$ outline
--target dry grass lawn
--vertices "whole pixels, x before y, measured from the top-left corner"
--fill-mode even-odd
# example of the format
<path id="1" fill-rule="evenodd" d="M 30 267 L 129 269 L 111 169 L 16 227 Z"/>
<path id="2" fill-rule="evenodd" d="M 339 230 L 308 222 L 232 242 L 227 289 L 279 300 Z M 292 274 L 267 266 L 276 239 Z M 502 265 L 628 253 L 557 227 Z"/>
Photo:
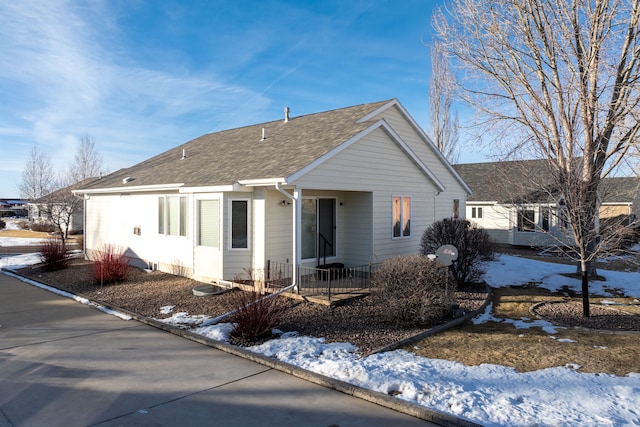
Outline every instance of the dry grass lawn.
<path id="1" fill-rule="evenodd" d="M 405 349 L 422 356 L 457 361 L 466 365 L 497 364 L 512 367 L 521 372 L 537 370 L 573 364 L 579 365 L 582 372 L 605 373 L 623 376 L 631 372 L 640 373 L 640 332 L 632 333 L 615 333 L 573 328 L 557 328 L 557 333 L 549 334 L 538 327 L 527 329 L 517 329 L 513 324 L 492 322 L 476 325 L 469 321 L 457 327 L 409 346 Z M 564 298 L 546 290 L 533 287 L 494 288 L 493 305 L 493 316 L 500 318 L 521 319 L 534 317 L 529 310 L 533 304 L 546 301 L 557 301 Z M 640 316 L 640 306 L 635 305 L 618 308 Z M 605 299 L 628 304 L 633 299 L 625 298 L 607 298 Z M 591 302 L 599 302 L 601 298 L 592 298 Z"/>
<path id="2" fill-rule="evenodd" d="M 54 236 L 50 233 L 46 232 L 39 232 L 28 230 L 0 230 L 0 237 L 15 238 L 33 238 L 44 239 Z M 70 235 L 67 243 L 77 243 L 82 240 L 82 235 Z"/>
<path id="3" fill-rule="evenodd" d="M 29 230 L 0 230 L 0 237 L 19 238 L 46 238 L 50 236 L 50 234 L 46 232 L 37 232 Z"/>

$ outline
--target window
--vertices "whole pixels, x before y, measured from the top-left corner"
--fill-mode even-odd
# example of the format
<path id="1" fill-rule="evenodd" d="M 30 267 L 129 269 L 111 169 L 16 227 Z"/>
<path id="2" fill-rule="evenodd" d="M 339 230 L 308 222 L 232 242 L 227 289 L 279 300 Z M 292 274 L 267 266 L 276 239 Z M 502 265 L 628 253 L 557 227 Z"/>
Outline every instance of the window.
<path id="1" fill-rule="evenodd" d="M 249 231 L 249 218 L 248 213 L 249 200 L 231 200 L 231 249 L 248 249 Z"/>
<path id="2" fill-rule="evenodd" d="M 186 218 L 187 196 L 161 196 L 158 201 L 158 233 L 161 234 L 179 236 L 186 236 Z"/>
<path id="3" fill-rule="evenodd" d="M 542 231 L 548 232 L 550 228 L 550 212 L 549 208 L 542 208 L 541 211 Z"/>
<path id="4" fill-rule="evenodd" d="M 481 207 L 472 207 L 471 210 L 471 214 L 472 218 L 483 218 L 483 208 Z"/>
<path id="5" fill-rule="evenodd" d="M 411 198 L 407 196 L 393 196 L 393 221 L 392 238 L 411 237 Z"/>
<path id="6" fill-rule="evenodd" d="M 158 233 L 160 234 L 164 234 L 165 212 L 165 197 L 160 197 L 158 200 Z"/>
<path id="7" fill-rule="evenodd" d="M 518 220 L 517 227 L 518 231 L 525 232 L 531 232 L 535 231 L 535 215 L 534 210 L 520 209 L 522 210 L 518 210 Z"/>
<path id="8" fill-rule="evenodd" d="M 459 199 L 453 199 L 453 217 L 454 219 L 458 219 L 459 217 Z"/>
<path id="9" fill-rule="evenodd" d="M 219 247 L 219 200 L 198 200 L 198 246 Z"/>

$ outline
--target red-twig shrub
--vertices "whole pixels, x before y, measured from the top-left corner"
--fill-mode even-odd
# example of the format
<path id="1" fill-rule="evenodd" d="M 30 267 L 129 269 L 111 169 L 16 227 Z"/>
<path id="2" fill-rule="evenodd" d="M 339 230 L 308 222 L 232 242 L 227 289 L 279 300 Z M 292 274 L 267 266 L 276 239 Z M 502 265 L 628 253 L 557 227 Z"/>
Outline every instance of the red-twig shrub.
<path id="1" fill-rule="evenodd" d="M 61 239 L 53 237 L 44 240 L 39 248 L 41 262 L 45 271 L 54 271 L 63 269 L 68 267 L 70 260 L 69 255 L 66 250 L 66 248 Z"/>
<path id="2" fill-rule="evenodd" d="M 234 304 L 237 308 L 235 313 L 228 319 L 237 325 L 231 335 L 234 337 L 249 341 L 258 339 L 270 335 L 273 328 L 277 327 L 282 318 L 285 307 L 280 297 L 269 297 L 254 291 L 243 291 L 237 290 L 231 295 L 234 295 Z"/>
<path id="3" fill-rule="evenodd" d="M 94 261 L 93 276 L 95 283 L 100 284 L 110 284 L 124 281 L 127 277 L 129 268 L 128 259 L 123 249 L 111 244 L 105 244 L 98 250 L 94 251 L 93 256 Z"/>

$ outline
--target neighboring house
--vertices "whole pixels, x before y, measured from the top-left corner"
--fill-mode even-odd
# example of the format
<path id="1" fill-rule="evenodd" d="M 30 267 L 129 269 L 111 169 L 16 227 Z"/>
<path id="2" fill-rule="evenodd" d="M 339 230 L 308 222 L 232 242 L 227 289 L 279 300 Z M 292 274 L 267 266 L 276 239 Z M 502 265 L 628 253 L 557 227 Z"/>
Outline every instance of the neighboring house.
<path id="1" fill-rule="evenodd" d="M 88 178 L 84 180 L 52 192 L 28 203 L 29 217 L 30 221 L 34 224 L 43 225 L 54 227 L 59 224 L 61 228 L 69 233 L 74 234 L 81 233 L 84 228 L 84 206 L 82 198 L 73 194 L 73 190 L 89 184 L 97 180 L 99 178 Z"/>
<path id="2" fill-rule="evenodd" d="M 135 265 L 171 272 L 180 271 L 201 281 L 231 280 L 244 271 L 260 270 L 275 263 L 290 264 L 295 272 L 299 266 L 335 265 L 360 266 L 394 256 L 418 252 L 423 231 L 436 220 L 452 216 L 455 205 L 464 212 L 464 201 L 471 191 L 405 109 L 396 99 L 308 115 L 289 118 L 288 108 L 282 120 L 207 134 L 126 169 L 120 170 L 74 192 L 85 197 L 85 243 L 88 257 L 108 243 L 125 249 Z"/>
<path id="3" fill-rule="evenodd" d="M 21 217 L 26 217 L 28 210 L 26 201 L 19 199 L 0 199 L 0 217 L 6 217 L 10 216 Z"/>
<path id="4" fill-rule="evenodd" d="M 555 245 L 561 242 L 568 243 L 573 242 L 563 212 L 563 195 L 554 191 L 545 160 L 526 160 L 464 164 L 454 165 L 455 169 L 470 186 L 474 193 L 466 201 L 466 217 L 488 231 L 498 243 L 514 245 L 542 247 Z M 603 222 L 614 217 L 621 223 L 628 224 L 635 220 L 640 208 L 639 199 L 639 179 L 628 177 L 604 178 L 599 188 L 600 203 L 600 218 Z"/>

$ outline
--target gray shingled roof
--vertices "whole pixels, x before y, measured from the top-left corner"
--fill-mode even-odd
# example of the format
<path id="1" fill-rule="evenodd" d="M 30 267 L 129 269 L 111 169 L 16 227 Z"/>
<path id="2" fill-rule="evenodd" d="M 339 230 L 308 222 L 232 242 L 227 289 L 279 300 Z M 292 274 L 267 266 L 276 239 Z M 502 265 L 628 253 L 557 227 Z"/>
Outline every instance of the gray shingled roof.
<path id="1" fill-rule="evenodd" d="M 100 177 L 90 177 L 83 180 L 77 182 L 70 185 L 54 191 L 32 201 L 31 203 L 47 203 L 52 201 L 61 200 L 72 196 L 72 191 L 78 189 L 85 187 L 99 181 Z"/>
<path id="2" fill-rule="evenodd" d="M 288 122 L 281 120 L 207 134 L 169 150 L 131 167 L 119 170 L 84 188 L 92 189 L 171 184 L 183 183 L 185 187 L 230 185 L 242 180 L 288 177 L 372 125 L 372 121 L 357 123 L 360 119 L 391 101 L 387 100 L 325 112 L 290 118 Z M 124 186 L 122 180 L 126 177 L 134 178 Z M 182 159 L 183 149 L 186 150 L 187 159 Z M 263 128 L 267 139 L 261 141 Z"/>
<path id="3" fill-rule="evenodd" d="M 454 165 L 454 168 L 463 179 L 472 188 L 473 194 L 466 200 L 480 202 L 517 203 L 525 200 L 529 202 L 543 202 L 548 200 L 548 194 L 558 194 L 552 187 L 553 183 L 547 165 L 547 161 L 543 159 L 532 160 L 493 162 L 461 164 Z M 634 177 L 614 177 L 601 180 L 600 191 L 603 202 L 614 203 L 632 202 L 638 196 L 638 187 L 640 180 Z"/>
<path id="4" fill-rule="evenodd" d="M 638 198 L 640 189 L 640 179 L 633 177 L 610 177 L 603 180 L 600 187 L 600 192 L 603 203 L 628 203 L 633 202 Z"/>

